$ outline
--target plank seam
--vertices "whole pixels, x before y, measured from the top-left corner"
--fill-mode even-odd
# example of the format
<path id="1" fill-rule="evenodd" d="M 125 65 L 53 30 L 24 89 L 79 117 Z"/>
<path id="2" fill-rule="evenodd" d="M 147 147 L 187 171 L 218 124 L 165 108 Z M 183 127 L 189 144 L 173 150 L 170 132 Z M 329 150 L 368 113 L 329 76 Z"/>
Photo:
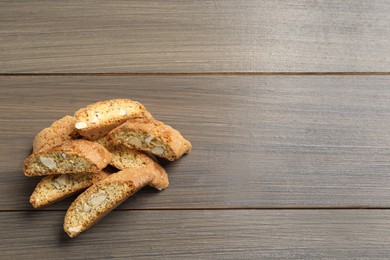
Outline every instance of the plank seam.
<path id="1" fill-rule="evenodd" d="M 89 76 L 117 76 L 136 77 L 145 76 L 152 77 L 175 76 L 390 76 L 390 72 L 210 72 L 208 73 L 0 73 L 0 77 L 3 76 L 29 76 L 34 77 L 45 76 L 50 77 L 73 76 L 78 76 L 82 77 Z"/>
<path id="2" fill-rule="evenodd" d="M 285 211 L 292 210 L 390 210 L 390 207 L 227 207 L 225 208 L 158 208 L 136 209 L 116 209 L 113 211 L 124 211 L 122 212 L 129 211 L 187 211 L 191 210 L 198 211 L 203 211 L 207 210 L 211 211 L 232 210 L 270 210 L 274 211 L 279 210 L 287 210 Z M 65 212 L 67 209 L 7 209 L 3 210 L 0 210 L 0 213 L 5 212 L 29 212 L 40 211 Z"/>

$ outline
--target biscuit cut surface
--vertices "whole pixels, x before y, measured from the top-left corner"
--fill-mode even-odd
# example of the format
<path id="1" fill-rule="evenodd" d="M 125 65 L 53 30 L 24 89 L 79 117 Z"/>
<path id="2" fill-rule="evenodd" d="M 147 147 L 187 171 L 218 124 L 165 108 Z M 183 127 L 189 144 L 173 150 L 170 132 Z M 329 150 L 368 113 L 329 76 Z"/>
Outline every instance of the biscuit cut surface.
<path id="1" fill-rule="evenodd" d="M 102 172 L 96 173 L 74 174 L 50 175 L 46 176 L 38 183 L 35 189 L 30 198 L 30 202 L 34 208 L 38 208 L 46 206 L 64 199 L 82 190 L 87 188 L 93 184 L 103 179 L 109 175 L 101 171 Z"/>
<path id="2" fill-rule="evenodd" d="M 27 176 L 39 176 L 57 174 L 63 174 L 96 173 L 106 167 L 111 160 L 111 154 L 101 145 L 97 143 L 79 139 L 64 142 L 62 145 L 51 148 L 47 150 L 30 155 L 24 162 L 24 174 Z"/>
<path id="3" fill-rule="evenodd" d="M 144 118 L 137 118 L 135 119 L 131 119 L 113 130 L 108 134 L 107 138 L 112 144 L 123 145 L 140 151 L 150 152 L 155 155 L 172 161 L 178 159 L 184 154 L 189 152 L 192 148 L 191 143 L 182 136 L 180 132 L 165 124 L 157 120 Z"/>
<path id="4" fill-rule="evenodd" d="M 115 173 L 100 181 L 90 187 L 76 198 L 67 211 L 64 221 L 64 231 L 71 237 L 75 237 L 92 226 L 129 197 L 146 185 L 155 177 L 143 169 L 133 169 L 131 170 L 125 170 Z"/>
<path id="5" fill-rule="evenodd" d="M 73 117 L 68 115 L 54 122 L 51 126 L 44 129 L 38 133 L 34 139 L 33 146 L 33 152 L 35 153 L 39 151 L 43 151 L 59 145 L 68 140 L 76 139 L 79 135 L 75 127 L 76 119 Z"/>
<path id="6" fill-rule="evenodd" d="M 152 118 L 151 114 L 146 109 L 141 103 L 127 99 L 115 99 L 111 100 L 102 101 L 91 104 L 86 107 L 79 110 L 74 115 L 76 120 L 75 127 L 84 138 L 91 140 L 96 140 L 106 135 L 110 131 L 124 122 L 129 119 L 139 117 L 144 118 Z"/>
<path id="7" fill-rule="evenodd" d="M 106 138 L 100 138 L 97 142 L 102 144 L 112 155 L 112 159 L 110 164 L 120 170 L 135 168 L 146 168 L 155 176 L 149 185 L 159 190 L 165 190 L 169 185 L 169 181 L 168 176 L 164 168 L 157 162 L 142 152 L 132 149 L 122 145 L 114 145 L 108 142 Z"/>

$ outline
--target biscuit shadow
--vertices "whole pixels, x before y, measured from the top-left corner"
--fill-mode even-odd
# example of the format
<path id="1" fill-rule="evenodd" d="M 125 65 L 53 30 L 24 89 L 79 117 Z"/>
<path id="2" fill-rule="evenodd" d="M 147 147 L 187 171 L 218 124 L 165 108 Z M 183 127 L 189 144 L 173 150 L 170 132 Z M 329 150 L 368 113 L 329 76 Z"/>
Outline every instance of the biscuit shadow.
<path id="1" fill-rule="evenodd" d="M 66 232 L 63 230 L 63 226 L 61 225 L 59 229 L 58 227 L 57 234 L 57 246 L 61 246 L 60 247 L 72 245 L 77 239 L 77 236 L 76 238 L 72 238 L 68 236 Z"/>

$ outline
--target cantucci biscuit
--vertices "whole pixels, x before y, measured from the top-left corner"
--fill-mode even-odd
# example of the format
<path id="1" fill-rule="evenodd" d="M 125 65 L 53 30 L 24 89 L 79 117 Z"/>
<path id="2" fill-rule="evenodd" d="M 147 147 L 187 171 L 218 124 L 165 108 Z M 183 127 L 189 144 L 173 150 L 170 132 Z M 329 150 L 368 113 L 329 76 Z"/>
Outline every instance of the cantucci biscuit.
<path id="1" fill-rule="evenodd" d="M 135 193 L 150 182 L 155 177 L 145 169 L 128 169 L 113 174 L 93 185 L 79 195 L 69 208 L 64 219 L 64 230 L 70 237 L 74 237 L 78 235 L 82 232 L 88 229 L 129 197 Z"/>
<path id="2" fill-rule="evenodd" d="M 74 139 L 78 137 L 79 135 L 75 126 L 76 121 L 74 117 L 68 115 L 54 122 L 51 126 L 44 129 L 37 134 L 34 139 L 33 144 L 33 152 L 43 151 L 61 144 L 65 141 Z"/>
<path id="3" fill-rule="evenodd" d="M 43 177 L 41 181 L 37 185 L 30 198 L 30 202 L 34 208 L 40 208 L 51 204 L 64 199 L 82 190 L 87 188 L 93 184 L 103 179 L 108 176 L 105 172 L 101 171 L 97 173 L 71 174 L 51 175 Z"/>
<path id="4" fill-rule="evenodd" d="M 148 156 L 139 151 L 132 149 L 126 148 L 122 147 L 118 149 L 113 151 L 113 159 L 111 163 L 112 165 L 120 170 L 135 168 L 142 168 L 140 167 L 146 168 L 152 173 L 154 177 L 149 185 L 161 191 L 165 189 L 169 186 L 169 181 L 167 173 L 163 167 Z"/>
<path id="5" fill-rule="evenodd" d="M 112 155 L 112 159 L 110 164 L 120 170 L 135 168 L 148 168 L 151 172 L 155 176 L 149 185 L 161 191 L 167 188 L 169 184 L 168 176 L 164 168 L 157 162 L 145 154 L 139 151 L 126 147 L 122 145 L 114 145 L 107 141 L 107 138 L 104 137 L 96 141 L 103 145 Z"/>
<path id="6" fill-rule="evenodd" d="M 101 144 L 80 139 L 79 140 L 65 141 L 62 145 L 51 148 L 47 150 L 30 155 L 24 162 L 24 174 L 27 176 L 38 176 L 56 174 L 63 174 L 70 173 L 68 174 L 83 173 L 96 173 L 106 167 L 111 160 L 111 155 Z"/>
<path id="7" fill-rule="evenodd" d="M 178 131 L 167 125 L 157 120 L 144 118 L 137 118 L 135 119 L 130 119 L 110 132 L 107 137 L 110 142 L 114 144 L 127 146 L 127 147 L 151 153 L 155 155 L 172 161 L 178 159 L 184 154 L 189 152 L 192 147 L 191 143 L 182 136 Z"/>
<path id="8" fill-rule="evenodd" d="M 96 140 L 106 135 L 110 131 L 130 118 L 141 117 L 152 118 L 151 114 L 146 109 L 141 103 L 127 99 L 115 99 L 111 100 L 102 101 L 91 104 L 86 107 L 79 110 L 74 115 L 76 120 L 75 127 L 84 138 L 91 140 Z"/>

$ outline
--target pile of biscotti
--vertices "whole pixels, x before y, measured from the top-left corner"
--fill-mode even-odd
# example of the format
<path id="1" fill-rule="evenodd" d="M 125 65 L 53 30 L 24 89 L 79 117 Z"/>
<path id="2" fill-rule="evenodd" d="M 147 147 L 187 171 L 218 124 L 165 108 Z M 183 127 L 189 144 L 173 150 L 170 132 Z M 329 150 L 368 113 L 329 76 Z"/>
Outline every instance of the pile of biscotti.
<path id="1" fill-rule="evenodd" d="M 177 130 L 153 118 L 143 105 L 138 102 L 127 99 L 113 99 L 91 104 L 79 110 L 72 116 L 66 116 L 53 123 L 50 127 L 43 129 L 35 138 L 33 144 L 33 152 L 24 162 L 24 175 L 29 176 L 44 176 L 37 185 L 30 198 L 30 202 L 36 209 L 56 202 L 78 192 L 83 191 L 69 207 L 64 220 L 64 230 L 70 237 L 74 237 L 89 228 L 130 196 L 147 185 L 163 191 L 169 184 L 167 173 L 154 156 L 173 161 L 190 151 L 193 146 Z M 110 166 L 116 169 L 114 173 L 107 172 Z"/>

